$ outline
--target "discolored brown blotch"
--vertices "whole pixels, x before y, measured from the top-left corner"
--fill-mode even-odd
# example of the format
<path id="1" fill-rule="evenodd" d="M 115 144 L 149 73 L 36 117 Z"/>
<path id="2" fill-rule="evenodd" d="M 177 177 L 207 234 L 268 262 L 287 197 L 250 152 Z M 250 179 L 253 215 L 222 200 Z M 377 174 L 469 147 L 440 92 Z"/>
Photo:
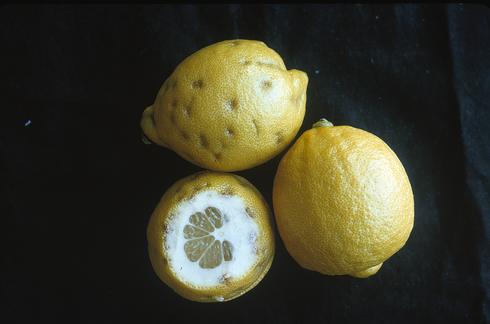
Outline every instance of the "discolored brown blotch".
<path id="1" fill-rule="evenodd" d="M 257 121 L 254 118 L 252 121 L 252 124 L 254 128 L 255 132 L 258 137 L 259 134 L 259 130 Z"/>
<path id="2" fill-rule="evenodd" d="M 196 192 L 200 190 L 211 186 L 210 185 L 208 182 L 205 182 L 201 184 L 194 189 L 195 192 L 196 190 Z"/>
<path id="3" fill-rule="evenodd" d="M 284 141 L 284 137 L 282 133 L 281 132 L 277 132 L 275 135 L 276 139 L 276 144 L 279 144 L 283 142 Z"/>
<path id="4" fill-rule="evenodd" d="M 234 190 L 230 187 L 226 187 L 224 188 L 219 192 L 223 195 L 228 196 L 234 195 Z"/>
<path id="5" fill-rule="evenodd" d="M 190 138 L 187 132 L 183 130 L 182 129 L 180 133 L 181 135 L 185 140 L 189 140 Z"/>
<path id="6" fill-rule="evenodd" d="M 225 128 L 225 133 L 226 137 L 233 137 L 235 134 L 234 130 L 230 127 L 226 127 L 228 128 Z"/>
<path id="7" fill-rule="evenodd" d="M 168 234 L 169 230 L 168 226 L 165 222 L 163 225 L 163 233 Z"/>
<path id="8" fill-rule="evenodd" d="M 188 104 L 190 105 L 186 105 L 184 108 L 184 114 L 186 117 L 190 117 L 192 112 L 192 105 Z"/>
<path id="9" fill-rule="evenodd" d="M 195 89 L 199 89 L 203 88 L 204 84 L 202 80 L 200 79 L 198 80 L 196 80 L 192 82 L 192 88 Z"/>
<path id="10" fill-rule="evenodd" d="M 266 91 L 271 90 L 272 86 L 272 81 L 268 80 L 264 80 L 266 81 L 262 81 L 261 88 L 262 86 L 262 89 Z"/>
<path id="11" fill-rule="evenodd" d="M 173 99 L 171 103 L 171 105 L 173 109 L 177 108 L 178 103 L 177 99 Z"/>
<path id="12" fill-rule="evenodd" d="M 213 155 L 215 160 L 217 161 L 222 159 L 222 153 L 221 153 L 217 152 L 219 153 L 214 153 Z"/>
<path id="13" fill-rule="evenodd" d="M 209 149 L 209 142 L 207 138 L 204 134 L 200 134 L 199 137 L 199 142 L 200 146 L 201 146 L 207 149 L 208 147 Z"/>
<path id="14" fill-rule="evenodd" d="M 246 207 L 245 212 L 246 210 L 247 215 L 252 218 L 255 218 L 255 214 L 250 207 Z"/>
<path id="15" fill-rule="evenodd" d="M 229 99 L 225 104 L 225 108 L 229 111 L 235 111 L 238 107 L 238 103 L 237 99 Z"/>

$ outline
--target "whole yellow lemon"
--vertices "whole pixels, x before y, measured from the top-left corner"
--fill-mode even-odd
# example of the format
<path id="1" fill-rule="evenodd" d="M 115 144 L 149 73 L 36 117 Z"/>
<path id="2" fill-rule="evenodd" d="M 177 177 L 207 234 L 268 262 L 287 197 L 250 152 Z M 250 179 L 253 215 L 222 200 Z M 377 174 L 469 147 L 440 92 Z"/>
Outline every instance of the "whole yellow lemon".
<path id="1" fill-rule="evenodd" d="M 386 260 L 403 247 L 411 232 L 414 220 L 414 201 L 410 182 L 402 164 L 389 146 L 376 136 L 368 132 L 348 126 L 335 126 L 323 119 L 311 129 L 303 133 L 281 160 L 274 180 L 273 193 L 274 210 L 279 233 L 289 253 L 302 267 L 329 275 L 349 275 L 363 278 L 375 274 Z"/>
<path id="2" fill-rule="evenodd" d="M 220 171 L 233 171 L 247 169 L 266 162 L 282 151 L 293 140 L 301 125 L 305 114 L 306 91 L 308 80 L 306 73 L 296 70 L 287 70 L 281 57 L 273 50 L 260 41 L 244 40 L 229 40 L 210 45 L 196 52 L 180 63 L 174 71 L 163 84 L 156 97 L 155 102 L 144 111 L 141 121 L 141 126 L 145 135 L 153 142 L 173 150 L 183 158 L 203 168 Z"/>
<path id="3" fill-rule="evenodd" d="M 246 179 L 232 174 L 204 171 L 179 180 L 167 190 L 151 216 L 147 230 L 149 255 L 153 267 L 159 278 L 180 295 L 190 300 L 202 302 L 223 302 L 239 297 L 257 285 L 269 270 L 274 256 L 274 237 L 272 227 L 272 214 L 260 192 Z"/>

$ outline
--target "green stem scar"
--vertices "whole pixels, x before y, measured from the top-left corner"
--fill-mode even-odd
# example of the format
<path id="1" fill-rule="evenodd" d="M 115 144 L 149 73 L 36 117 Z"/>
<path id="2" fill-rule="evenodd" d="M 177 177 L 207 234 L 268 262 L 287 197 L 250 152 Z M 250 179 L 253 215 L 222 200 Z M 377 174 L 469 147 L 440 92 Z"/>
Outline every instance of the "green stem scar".
<path id="1" fill-rule="evenodd" d="M 323 127 L 331 127 L 334 125 L 331 122 L 324 118 L 321 118 L 320 120 L 313 124 L 312 128 Z"/>

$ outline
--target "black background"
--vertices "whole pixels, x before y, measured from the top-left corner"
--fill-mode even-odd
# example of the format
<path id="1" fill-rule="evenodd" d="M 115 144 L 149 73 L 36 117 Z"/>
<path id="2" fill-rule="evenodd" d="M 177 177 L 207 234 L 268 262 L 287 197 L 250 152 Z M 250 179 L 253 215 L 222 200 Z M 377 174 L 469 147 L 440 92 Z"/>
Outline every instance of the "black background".
<path id="1" fill-rule="evenodd" d="M 451 5 L 338 5 L 196 6 L 192 5 L 112 6 L 0 6 L 1 172 L 1 227 L 2 233 L 0 322 L 5 323 L 141 323 L 208 322 L 347 323 L 444 322 L 490 322 L 490 202 L 489 191 L 490 163 L 490 106 L 490 10 L 484 6 L 455 4 Z M 297 68 L 308 73 L 307 110 L 301 133 L 322 116 L 338 125 L 347 124 L 372 132 L 387 142 L 403 162 L 411 181 L 415 197 L 415 225 L 407 245 L 382 267 L 378 275 L 362 280 L 344 276 L 330 277 L 304 270 L 291 259 L 277 236 L 277 252 L 270 272 L 254 290 L 228 303 L 203 304 L 187 301 L 160 282 L 150 266 L 146 248 L 146 223 L 161 194 L 175 181 L 201 169 L 158 146 L 141 144 L 139 122 L 143 109 L 152 103 L 161 84 L 181 60 L 200 48 L 215 42 L 232 38 L 261 39 L 282 56 L 288 68 Z M 253 182 L 271 203 L 272 180 L 281 155 L 261 166 L 238 173 Z"/>

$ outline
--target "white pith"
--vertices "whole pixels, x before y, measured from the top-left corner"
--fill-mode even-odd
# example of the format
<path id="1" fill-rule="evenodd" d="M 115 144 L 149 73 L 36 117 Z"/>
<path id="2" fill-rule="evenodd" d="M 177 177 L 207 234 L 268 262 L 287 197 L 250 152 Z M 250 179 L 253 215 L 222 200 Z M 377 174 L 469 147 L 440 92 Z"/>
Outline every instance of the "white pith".
<path id="1" fill-rule="evenodd" d="M 232 281 L 239 278 L 248 273 L 257 262 L 257 238 L 259 234 L 259 228 L 256 222 L 247 214 L 245 202 L 239 196 L 223 195 L 213 190 L 206 190 L 195 195 L 192 199 L 184 201 L 178 205 L 172 217 L 167 225 L 168 229 L 164 242 L 170 268 L 180 280 L 197 288 L 207 288 L 223 284 L 223 279 Z M 208 207 L 214 207 L 219 209 L 223 216 L 223 225 L 210 233 L 216 239 L 222 242 L 227 239 L 233 246 L 232 259 L 228 261 L 224 261 L 214 269 L 204 269 L 199 266 L 199 261 L 193 262 L 189 260 L 184 250 L 184 245 L 188 239 L 184 238 L 184 227 L 189 224 L 189 217 L 196 212 L 203 212 Z"/>

